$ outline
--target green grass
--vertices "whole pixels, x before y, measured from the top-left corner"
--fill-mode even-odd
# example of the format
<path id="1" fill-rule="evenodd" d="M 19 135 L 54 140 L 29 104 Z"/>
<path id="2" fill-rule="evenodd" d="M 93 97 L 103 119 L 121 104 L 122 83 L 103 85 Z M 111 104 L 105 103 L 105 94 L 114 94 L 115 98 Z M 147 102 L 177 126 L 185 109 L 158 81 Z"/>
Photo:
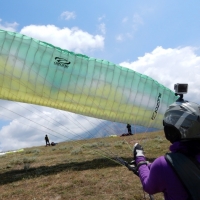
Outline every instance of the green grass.
<path id="1" fill-rule="evenodd" d="M 128 161 L 132 161 L 132 147 L 137 141 L 144 147 L 145 155 L 150 162 L 159 156 L 168 152 L 169 142 L 164 138 L 164 133 L 161 131 L 152 133 L 136 134 L 132 136 L 118 137 L 103 138 L 60 143 L 53 147 L 47 147 L 43 146 L 39 147 L 27 148 L 22 152 L 7 154 L 4 156 L 0 156 L 0 199 L 12 199 L 19 200 L 24 199 L 29 200 L 44 200 L 42 199 L 55 200 L 63 199 L 72 200 L 95 200 L 99 199 L 112 200 L 143 200 L 145 195 L 147 200 L 149 195 L 143 192 L 139 178 L 126 168 L 113 160 L 116 155 Z M 155 200 L 160 200 L 164 199 L 162 193 L 154 195 Z"/>

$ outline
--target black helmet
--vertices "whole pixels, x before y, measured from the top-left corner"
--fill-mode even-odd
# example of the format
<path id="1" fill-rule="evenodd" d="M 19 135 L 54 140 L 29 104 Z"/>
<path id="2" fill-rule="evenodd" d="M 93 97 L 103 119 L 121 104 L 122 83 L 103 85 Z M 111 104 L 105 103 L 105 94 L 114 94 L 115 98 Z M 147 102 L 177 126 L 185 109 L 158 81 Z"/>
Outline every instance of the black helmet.
<path id="1" fill-rule="evenodd" d="M 176 141 L 183 140 L 200 139 L 200 105 L 191 102 L 185 101 L 179 101 L 181 102 L 176 102 L 169 106 L 169 107 L 165 113 L 163 123 L 165 135 L 168 140 L 172 143 Z"/>

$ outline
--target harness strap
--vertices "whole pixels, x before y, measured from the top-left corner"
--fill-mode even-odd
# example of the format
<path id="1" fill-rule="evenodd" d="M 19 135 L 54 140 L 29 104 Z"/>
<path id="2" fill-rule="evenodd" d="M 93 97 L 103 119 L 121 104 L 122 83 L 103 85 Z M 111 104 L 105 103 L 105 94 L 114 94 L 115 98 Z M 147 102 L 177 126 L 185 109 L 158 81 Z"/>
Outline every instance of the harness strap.
<path id="1" fill-rule="evenodd" d="M 184 155 L 180 153 L 167 153 L 165 156 L 165 158 L 170 165 L 172 166 L 179 178 L 182 182 L 188 191 L 191 196 L 193 200 L 200 200 L 200 170 L 189 158 Z"/>

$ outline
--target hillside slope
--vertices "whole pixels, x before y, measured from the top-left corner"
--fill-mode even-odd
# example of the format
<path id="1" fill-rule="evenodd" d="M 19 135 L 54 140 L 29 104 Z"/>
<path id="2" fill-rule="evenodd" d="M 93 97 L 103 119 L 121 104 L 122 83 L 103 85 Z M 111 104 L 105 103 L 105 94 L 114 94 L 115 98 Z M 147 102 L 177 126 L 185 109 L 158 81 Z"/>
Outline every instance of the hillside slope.
<path id="1" fill-rule="evenodd" d="M 139 142 L 144 148 L 145 154 L 149 161 L 153 161 L 157 157 L 166 153 L 170 144 L 165 138 L 163 131 L 158 132 L 137 134 L 131 136 L 102 138 L 60 143 L 55 146 L 46 147 L 44 146 L 27 148 L 22 152 L 7 154 L 0 157 L 0 199 L 12 199 L 19 200 L 23 199 L 30 200 L 36 199 L 38 200 L 42 199 L 55 200 L 63 199 L 72 200 L 92 200 L 103 199 L 110 200 L 116 199 L 131 200 L 135 199 L 137 200 L 144 199 L 144 194 L 148 200 L 148 195 L 143 192 L 139 178 L 126 168 L 113 160 L 114 157 L 118 156 L 128 161 L 132 160 L 132 147 L 135 142 Z M 164 199 L 162 194 L 153 195 L 156 200 Z"/>

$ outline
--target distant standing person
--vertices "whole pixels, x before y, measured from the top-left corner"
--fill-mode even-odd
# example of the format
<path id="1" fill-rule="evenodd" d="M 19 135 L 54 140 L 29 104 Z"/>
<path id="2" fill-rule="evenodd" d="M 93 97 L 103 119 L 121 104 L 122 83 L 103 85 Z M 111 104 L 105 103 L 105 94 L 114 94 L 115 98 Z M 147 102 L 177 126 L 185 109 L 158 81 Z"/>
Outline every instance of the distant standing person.
<path id="1" fill-rule="evenodd" d="M 127 124 L 128 134 L 132 135 L 131 126 L 130 124 Z"/>
<path id="2" fill-rule="evenodd" d="M 45 136 L 46 146 L 49 145 L 50 147 L 50 144 L 48 136 L 47 135 Z"/>

